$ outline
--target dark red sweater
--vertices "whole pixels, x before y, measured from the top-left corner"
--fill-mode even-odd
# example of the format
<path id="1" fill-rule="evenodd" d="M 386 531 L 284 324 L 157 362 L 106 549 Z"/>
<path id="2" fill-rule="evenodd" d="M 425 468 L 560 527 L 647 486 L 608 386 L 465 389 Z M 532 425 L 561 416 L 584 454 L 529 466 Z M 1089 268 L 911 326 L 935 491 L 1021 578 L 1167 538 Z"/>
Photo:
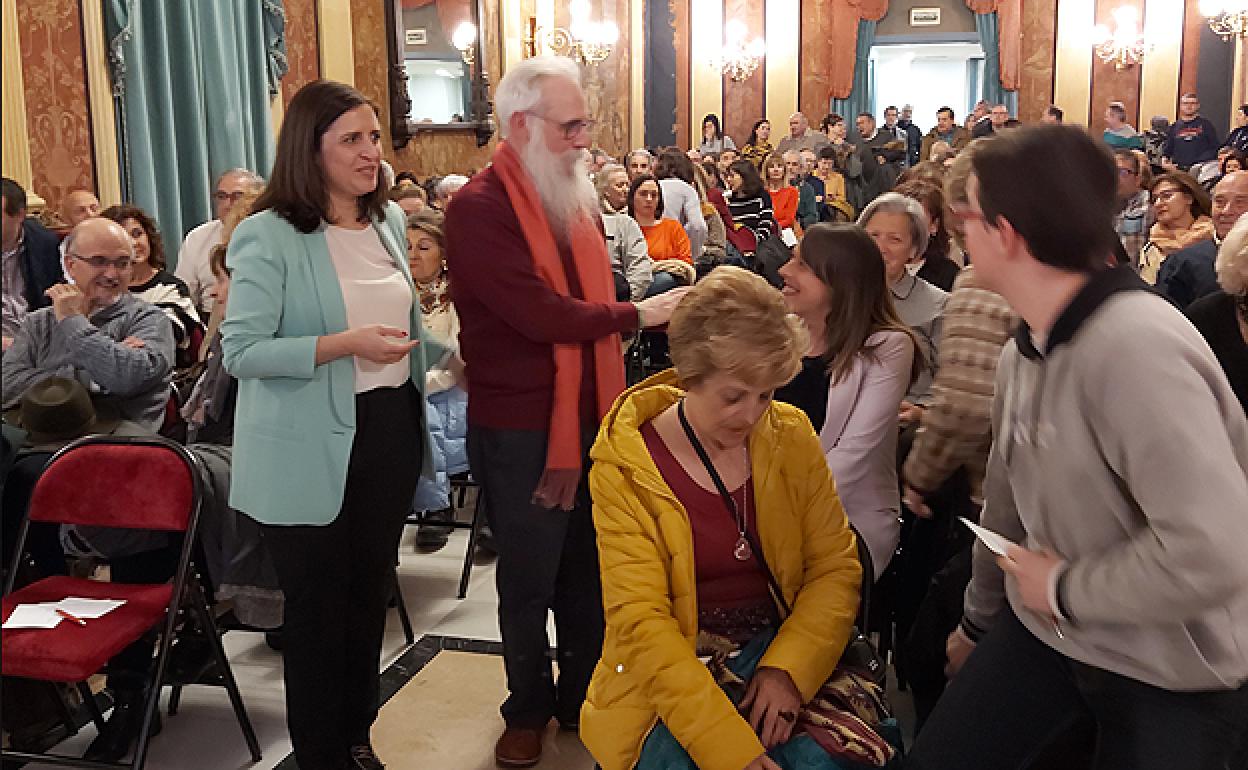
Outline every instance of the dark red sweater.
<path id="1" fill-rule="evenodd" d="M 516 214 L 493 167 L 479 173 L 456 194 L 446 213 L 445 230 L 452 299 L 461 325 L 459 340 L 469 383 L 468 421 L 472 425 L 496 429 L 547 430 L 552 406 L 554 375 L 553 344 L 582 342 L 583 366 L 581 405 L 582 417 L 594 422 L 594 380 L 591 362 L 592 340 L 637 329 L 637 311 L 631 303 L 586 303 L 576 278 L 571 251 L 561 246 L 560 251 L 573 297 L 561 297 L 537 274 Z"/>

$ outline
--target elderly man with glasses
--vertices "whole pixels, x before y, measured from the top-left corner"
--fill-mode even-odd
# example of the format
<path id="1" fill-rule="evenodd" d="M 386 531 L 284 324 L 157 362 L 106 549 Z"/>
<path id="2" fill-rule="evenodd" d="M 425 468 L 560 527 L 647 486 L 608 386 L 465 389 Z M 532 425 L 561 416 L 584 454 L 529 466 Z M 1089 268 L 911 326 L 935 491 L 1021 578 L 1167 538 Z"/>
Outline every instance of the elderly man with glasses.
<path id="1" fill-rule="evenodd" d="M 221 173 L 213 189 L 213 204 L 214 218 L 194 228 L 186 234 L 178 254 L 174 275 L 186 284 L 196 308 L 201 312 L 201 317 L 207 319 L 211 312 L 214 299 L 209 289 L 216 283 L 210 264 L 211 251 L 223 241 L 224 226 L 223 221 L 231 207 L 249 193 L 258 191 L 264 184 L 264 179 L 248 169 L 234 168 Z"/>
<path id="2" fill-rule="evenodd" d="M 68 283 L 56 283 L 45 292 L 52 304 L 28 315 L 12 347 L 4 354 L 0 392 L 3 410 L 15 406 L 30 386 L 54 376 L 76 379 L 86 387 L 97 407 L 105 404 L 141 431 L 157 432 L 161 426 L 170 392 L 170 380 L 174 359 L 174 338 L 171 323 L 161 310 L 134 297 L 128 289 L 133 253 L 132 241 L 121 227 L 108 219 L 94 218 L 82 222 L 68 235 L 64 263 Z"/>

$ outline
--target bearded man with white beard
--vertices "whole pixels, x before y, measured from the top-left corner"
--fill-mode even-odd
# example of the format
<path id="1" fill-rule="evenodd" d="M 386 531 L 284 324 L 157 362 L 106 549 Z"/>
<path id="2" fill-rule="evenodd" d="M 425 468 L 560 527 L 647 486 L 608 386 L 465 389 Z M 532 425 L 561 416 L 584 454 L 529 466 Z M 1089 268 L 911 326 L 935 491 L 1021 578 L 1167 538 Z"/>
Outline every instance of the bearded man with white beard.
<path id="1" fill-rule="evenodd" d="M 497 575 L 500 626 L 509 695 L 500 710 L 507 726 L 495 747 L 496 762 L 503 767 L 528 767 L 540 760 L 543 732 L 553 716 L 563 729 L 576 730 L 588 682 L 601 651 L 604 624 L 595 537 L 587 486 L 588 452 L 600 420 L 625 385 L 620 335 L 666 322 L 685 291 L 679 289 L 636 303 L 616 302 L 595 191 L 585 170 L 593 127 L 575 62 L 564 57 L 533 57 L 512 68 L 498 85 L 496 108 L 502 139 L 491 164 L 458 192 L 445 222 L 452 299 L 461 321 L 460 346 L 467 366 L 469 453 L 473 476 L 481 483 L 498 549 Z M 559 678 L 556 683 L 548 656 L 547 615 L 554 611 Z"/>
<path id="2" fill-rule="evenodd" d="M 90 218 L 77 225 L 66 238 L 63 265 L 70 282 L 55 284 L 45 292 L 53 304 L 28 315 L 12 347 L 3 355 L 1 409 L 15 407 L 29 387 L 50 377 L 76 379 L 86 387 L 97 410 L 115 413 L 136 427 L 126 432 L 157 432 L 162 424 L 169 396 L 175 344 L 172 324 L 162 310 L 135 297 L 128 290 L 134 254 L 132 240 L 119 224 L 103 218 Z"/>

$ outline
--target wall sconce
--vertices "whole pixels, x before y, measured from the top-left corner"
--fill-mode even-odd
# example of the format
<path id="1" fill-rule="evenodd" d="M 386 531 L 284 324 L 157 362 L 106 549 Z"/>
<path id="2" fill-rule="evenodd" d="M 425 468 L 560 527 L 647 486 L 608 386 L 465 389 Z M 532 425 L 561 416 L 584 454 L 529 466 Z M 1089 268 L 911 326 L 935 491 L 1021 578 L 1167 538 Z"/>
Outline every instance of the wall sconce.
<path id="1" fill-rule="evenodd" d="M 724 46 L 717 62 L 723 73 L 735 82 L 742 82 L 749 78 L 759 67 L 765 54 L 765 43 L 759 36 L 747 41 L 748 31 L 744 23 L 737 19 L 732 19 L 724 25 Z"/>
<path id="2" fill-rule="evenodd" d="M 468 70 L 471 87 L 469 106 L 469 113 L 476 126 L 475 130 L 477 147 L 485 146 L 493 134 L 493 125 L 488 88 L 488 76 L 482 67 L 476 66 L 477 59 L 476 55 L 479 42 L 478 29 L 472 22 L 465 21 L 458 25 L 451 35 L 452 45 L 458 50 Z"/>
<path id="3" fill-rule="evenodd" d="M 1092 32 L 1092 40 L 1094 48 L 1099 58 L 1106 63 L 1113 63 L 1119 71 L 1139 63 L 1149 48 L 1145 41 L 1140 27 L 1138 9 L 1126 5 L 1113 11 L 1114 26 L 1112 30 L 1104 25 L 1097 25 Z"/>
<path id="4" fill-rule="evenodd" d="M 466 21 L 458 25 L 452 34 L 452 45 L 459 50 L 464 62 L 471 69 L 475 60 L 475 44 L 477 36 L 477 31 L 475 25 Z"/>
<path id="5" fill-rule="evenodd" d="M 595 21 L 590 19 L 591 10 L 589 0 L 573 0 L 568 7 L 571 21 L 567 29 L 559 27 L 538 28 L 535 17 L 529 17 L 529 33 L 525 40 L 527 56 L 537 56 L 539 45 L 552 51 L 556 54 L 575 59 L 585 64 L 597 64 L 608 58 L 619 38 L 619 30 L 615 23 L 609 20 Z"/>
<path id="6" fill-rule="evenodd" d="M 1248 0 L 1201 0 L 1199 7 L 1200 13 L 1206 18 L 1211 29 L 1225 41 L 1229 41 L 1233 38 L 1248 39 Z"/>

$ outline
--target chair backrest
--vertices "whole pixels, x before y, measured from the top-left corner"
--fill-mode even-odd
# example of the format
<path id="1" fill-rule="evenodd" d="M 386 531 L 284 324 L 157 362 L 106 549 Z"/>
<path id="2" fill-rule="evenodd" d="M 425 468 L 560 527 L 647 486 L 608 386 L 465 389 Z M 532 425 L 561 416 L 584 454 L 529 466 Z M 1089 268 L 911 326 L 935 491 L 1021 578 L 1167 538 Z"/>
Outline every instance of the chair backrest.
<path id="1" fill-rule="evenodd" d="M 862 570 L 862 580 L 860 590 L 860 604 L 857 618 L 858 628 L 866 628 L 866 624 L 869 618 L 872 588 L 874 583 L 874 573 L 873 560 L 867 543 L 853 524 L 849 521 L 849 526 L 855 537 L 858 556 Z"/>
<path id="2" fill-rule="evenodd" d="M 180 531 L 188 529 L 202 498 L 202 475 L 198 459 L 182 446 L 161 437 L 124 437 L 90 436 L 71 443 L 55 454 L 36 483 L 29 505 L 29 519 L 33 521 L 119 528 Z"/>

